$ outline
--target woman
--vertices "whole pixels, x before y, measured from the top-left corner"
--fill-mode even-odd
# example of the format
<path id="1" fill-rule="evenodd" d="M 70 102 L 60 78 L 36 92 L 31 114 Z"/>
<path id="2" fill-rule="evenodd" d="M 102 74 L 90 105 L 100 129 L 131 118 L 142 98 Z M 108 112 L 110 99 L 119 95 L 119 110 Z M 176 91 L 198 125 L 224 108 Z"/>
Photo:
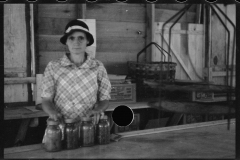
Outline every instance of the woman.
<path id="1" fill-rule="evenodd" d="M 70 53 L 67 53 L 61 58 L 57 60 L 49 62 L 43 74 L 42 87 L 42 105 L 43 109 L 52 119 L 61 121 L 65 118 L 80 118 L 84 116 L 94 116 L 94 123 L 98 123 L 100 116 L 107 108 L 109 103 L 111 86 L 106 70 L 101 62 L 88 56 L 85 51 L 87 46 L 94 44 L 94 39 L 87 26 L 82 20 L 71 20 L 66 26 L 64 35 L 60 38 L 60 42 L 68 47 Z"/>

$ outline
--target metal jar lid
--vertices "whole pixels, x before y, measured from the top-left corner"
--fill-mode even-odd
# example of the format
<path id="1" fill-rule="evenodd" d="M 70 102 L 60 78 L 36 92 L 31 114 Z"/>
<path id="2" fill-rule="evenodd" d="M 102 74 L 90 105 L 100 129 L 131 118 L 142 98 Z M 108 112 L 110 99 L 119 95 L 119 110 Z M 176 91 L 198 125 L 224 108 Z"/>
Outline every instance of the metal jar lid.
<path id="1" fill-rule="evenodd" d="M 66 122 L 64 123 L 73 123 L 77 122 L 77 119 L 69 119 L 71 118 L 63 120 Z"/>
<path id="2" fill-rule="evenodd" d="M 109 118 L 105 115 L 101 118 L 99 119 L 107 120 Z"/>
<path id="3" fill-rule="evenodd" d="M 90 117 L 82 117 L 82 121 L 92 121 L 92 118 Z"/>
<path id="4" fill-rule="evenodd" d="M 59 125 L 59 122 L 54 120 L 55 119 L 48 118 L 47 120 L 47 124 L 50 125 Z"/>

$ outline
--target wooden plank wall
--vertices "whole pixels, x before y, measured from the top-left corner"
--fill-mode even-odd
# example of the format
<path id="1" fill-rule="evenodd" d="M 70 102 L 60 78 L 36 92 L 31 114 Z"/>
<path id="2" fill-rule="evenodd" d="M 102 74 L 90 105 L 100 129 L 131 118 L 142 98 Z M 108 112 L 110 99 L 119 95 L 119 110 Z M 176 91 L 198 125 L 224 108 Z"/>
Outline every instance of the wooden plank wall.
<path id="1" fill-rule="evenodd" d="M 155 22 L 164 22 L 168 20 L 169 19 L 180 10 L 186 6 L 188 4 L 155 4 Z M 178 22 L 181 23 L 194 23 L 196 18 L 196 3 L 195 5 L 193 4 L 189 9 Z M 169 22 L 172 22 L 177 19 L 173 19 L 173 20 Z"/>
<path id="2" fill-rule="evenodd" d="M 4 7 L 4 75 L 8 77 L 26 77 L 27 67 L 27 37 L 26 30 L 25 9 L 25 5 L 23 4 L 5 4 Z M 15 84 L 13 85 L 4 85 L 4 103 L 19 102 L 27 102 L 28 100 L 28 96 L 27 85 L 25 84 Z"/>
<path id="3" fill-rule="evenodd" d="M 132 60 L 136 60 L 136 55 L 145 45 L 145 4 L 135 4 L 131 5 L 123 4 L 87 4 L 86 9 L 86 19 L 96 19 L 96 27 L 97 45 L 96 58 L 103 62 L 109 74 L 127 74 L 127 69 L 126 62 Z M 49 61 L 61 57 L 67 48 L 59 42 L 59 40 L 64 31 L 65 25 L 72 19 L 77 18 L 77 4 L 67 4 L 63 5 L 55 4 L 38 4 L 38 20 L 39 52 L 40 58 L 39 73 L 43 73 L 46 66 Z"/>
<path id="4" fill-rule="evenodd" d="M 202 54 L 198 54 L 200 52 L 202 46 L 198 47 L 195 45 L 189 46 L 188 43 L 197 43 L 202 40 L 202 27 L 198 25 L 193 24 L 196 20 L 196 11 L 197 5 L 192 5 L 189 9 L 172 29 L 171 48 L 170 53 L 172 57 L 172 61 L 177 63 L 175 78 L 178 79 L 188 79 L 197 80 L 201 79 L 202 75 Z M 155 41 L 167 51 L 168 51 L 169 37 L 169 32 L 168 28 L 176 19 L 171 20 L 165 27 L 166 31 L 164 33 L 164 37 L 165 41 L 164 41 L 162 46 L 161 30 L 163 23 L 170 19 L 174 15 L 180 10 L 186 6 L 186 4 L 155 4 L 155 28 L 156 26 L 155 35 Z M 163 61 L 160 50 L 155 49 L 153 52 L 153 56 L 156 61 Z M 192 67 L 194 66 L 196 61 L 198 62 L 196 67 Z M 194 56 L 196 53 L 199 56 Z M 165 54 L 167 61 L 167 54 Z M 187 33 L 190 32 L 190 34 Z M 199 58 L 200 56 L 200 62 Z"/>
<path id="5" fill-rule="evenodd" d="M 63 56 L 66 50 L 65 45 L 60 44 L 60 37 L 63 35 L 66 24 L 71 20 L 77 18 L 77 5 L 73 4 L 38 4 L 37 7 L 38 8 L 37 19 L 38 23 L 37 24 L 37 35 L 36 33 L 38 40 L 38 49 L 37 54 L 39 57 L 39 65 L 38 67 L 39 73 L 43 73 L 48 62 L 52 60 L 57 59 Z"/>
<path id="6" fill-rule="evenodd" d="M 215 13 L 212 13 L 212 53 L 211 57 L 210 65 L 212 68 L 212 79 L 214 83 L 226 85 L 226 77 L 227 49 L 227 32 L 226 30 L 218 18 Z M 236 6 L 235 4 L 229 5 L 218 4 L 219 8 L 231 19 L 234 24 L 236 24 Z M 233 37 L 233 28 L 223 15 L 216 9 L 217 12 L 222 19 L 225 23 L 230 32 L 230 46 L 229 55 L 230 53 L 229 60 L 229 64 L 233 64 L 231 59 L 232 55 Z M 233 79 L 233 85 L 235 86 L 236 84 L 235 79 Z M 213 72 L 222 72 L 222 74 L 217 74 Z M 235 65 L 235 61 L 234 59 L 234 63 Z M 229 74 L 230 76 L 230 71 Z"/>
<path id="7" fill-rule="evenodd" d="M 127 74 L 127 61 L 136 61 L 136 57 L 138 52 L 145 47 L 145 35 L 146 37 L 145 28 L 145 24 L 146 8 L 145 4 L 129 4 L 116 3 L 112 4 L 87 4 L 86 11 L 86 18 L 92 19 L 96 19 L 97 37 L 97 49 L 96 58 L 102 61 L 107 69 L 108 73 L 113 74 Z"/>
<path id="8" fill-rule="evenodd" d="M 164 22 L 156 22 L 155 40 L 160 46 L 163 44 L 163 48 L 170 54 L 172 58 L 172 62 L 178 63 L 177 64 L 175 78 L 177 79 L 190 80 L 194 80 L 201 81 L 203 78 L 203 71 L 204 63 L 203 58 L 204 60 L 203 47 L 203 24 L 196 24 L 188 23 L 188 29 L 183 29 L 181 23 L 176 23 L 172 29 L 170 51 L 169 50 L 169 28 L 173 23 L 168 23 L 165 27 L 163 43 L 162 44 L 162 26 Z M 159 50 L 155 50 L 155 61 L 165 61 L 161 55 L 162 54 Z M 168 61 L 168 55 L 164 52 L 163 52 L 165 56 L 165 60 Z"/>

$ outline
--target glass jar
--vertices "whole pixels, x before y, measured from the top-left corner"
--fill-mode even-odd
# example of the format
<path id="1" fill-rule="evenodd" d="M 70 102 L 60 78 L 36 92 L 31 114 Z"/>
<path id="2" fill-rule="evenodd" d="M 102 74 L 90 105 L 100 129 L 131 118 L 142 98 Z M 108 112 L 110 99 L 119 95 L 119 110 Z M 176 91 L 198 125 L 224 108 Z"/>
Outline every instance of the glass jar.
<path id="1" fill-rule="evenodd" d="M 82 120 L 80 127 L 80 146 L 84 146 L 82 147 L 89 146 L 93 146 L 94 144 L 94 124 L 92 123 L 92 119 L 89 117 L 83 117 Z"/>
<path id="2" fill-rule="evenodd" d="M 47 121 L 47 128 L 46 128 L 44 137 L 43 142 L 43 148 L 47 151 L 51 152 L 60 151 L 62 148 L 62 132 L 60 128 L 59 127 L 59 123 L 58 121 L 54 121 L 53 119 L 48 118 Z"/>
<path id="3" fill-rule="evenodd" d="M 78 139 L 79 133 L 78 120 L 76 119 L 65 119 L 64 136 L 64 148 L 67 149 L 75 149 L 79 147 L 79 137 Z"/>
<path id="4" fill-rule="evenodd" d="M 97 144 L 106 144 L 110 143 L 110 121 L 109 123 L 108 118 L 106 115 L 104 116 L 101 118 L 100 117 L 99 124 L 98 122 L 96 129 L 98 130 L 96 131 L 97 137 L 96 135 L 97 139 Z"/>

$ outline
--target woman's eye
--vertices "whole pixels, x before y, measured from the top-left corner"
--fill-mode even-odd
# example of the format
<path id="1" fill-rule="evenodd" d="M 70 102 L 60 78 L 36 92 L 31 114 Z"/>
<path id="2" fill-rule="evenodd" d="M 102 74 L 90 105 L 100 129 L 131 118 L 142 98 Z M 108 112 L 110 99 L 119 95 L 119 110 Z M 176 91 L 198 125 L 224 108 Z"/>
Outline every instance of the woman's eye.
<path id="1" fill-rule="evenodd" d="M 84 37 L 78 37 L 78 39 L 82 41 L 83 39 L 84 41 Z"/>
<path id="2" fill-rule="evenodd" d="M 69 37 L 70 40 L 74 40 L 74 37 Z"/>

